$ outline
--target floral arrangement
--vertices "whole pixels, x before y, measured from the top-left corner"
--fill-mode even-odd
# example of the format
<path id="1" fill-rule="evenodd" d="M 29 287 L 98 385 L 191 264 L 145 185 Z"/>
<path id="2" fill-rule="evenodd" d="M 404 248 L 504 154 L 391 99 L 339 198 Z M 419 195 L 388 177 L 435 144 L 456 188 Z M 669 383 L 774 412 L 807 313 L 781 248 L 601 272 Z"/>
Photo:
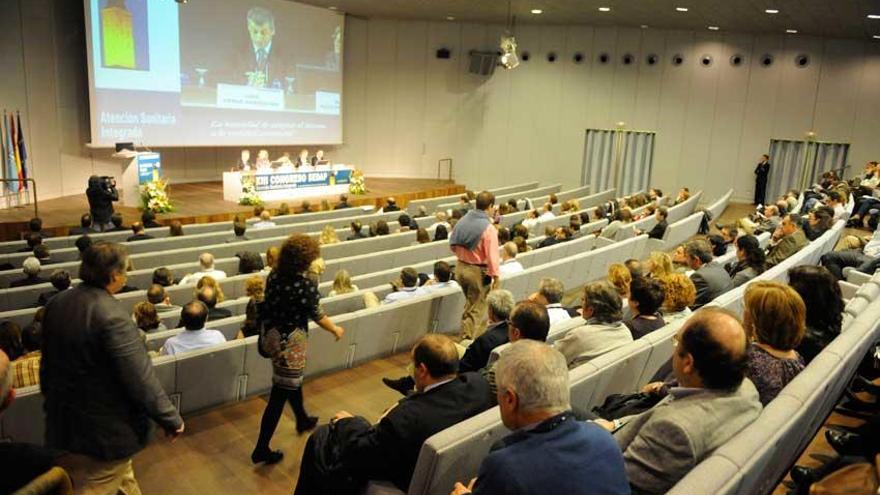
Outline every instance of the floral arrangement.
<path id="1" fill-rule="evenodd" d="M 255 185 L 255 177 L 252 175 L 249 177 L 242 176 L 242 195 L 240 196 L 239 203 L 241 205 L 257 206 L 263 204 L 263 201 L 257 193 Z"/>
<path id="2" fill-rule="evenodd" d="M 351 173 L 349 185 L 349 190 L 351 194 L 360 195 L 365 194 L 367 191 L 365 184 L 365 179 L 362 171 L 355 169 Z"/>
<path id="3" fill-rule="evenodd" d="M 154 213 L 166 213 L 174 210 L 167 193 L 168 182 L 163 179 L 156 179 L 145 183 L 140 186 L 140 193 L 143 209 L 148 210 Z"/>

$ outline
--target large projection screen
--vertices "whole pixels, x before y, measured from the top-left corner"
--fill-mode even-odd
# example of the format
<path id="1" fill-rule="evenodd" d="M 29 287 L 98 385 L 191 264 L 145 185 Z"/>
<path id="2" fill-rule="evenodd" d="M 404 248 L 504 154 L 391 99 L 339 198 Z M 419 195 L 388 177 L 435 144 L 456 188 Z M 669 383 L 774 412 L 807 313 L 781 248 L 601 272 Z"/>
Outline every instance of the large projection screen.
<path id="1" fill-rule="evenodd" d="M 120 141 L 147 146 L 212 146 L 338 144 L 342 143 L 342 56 L 344 16 L 332 11 L 284 0 L 191 0 L 183 5 L 171 0 L 84 0 L 89 70 L 92 147 L 109 147 Z"/>

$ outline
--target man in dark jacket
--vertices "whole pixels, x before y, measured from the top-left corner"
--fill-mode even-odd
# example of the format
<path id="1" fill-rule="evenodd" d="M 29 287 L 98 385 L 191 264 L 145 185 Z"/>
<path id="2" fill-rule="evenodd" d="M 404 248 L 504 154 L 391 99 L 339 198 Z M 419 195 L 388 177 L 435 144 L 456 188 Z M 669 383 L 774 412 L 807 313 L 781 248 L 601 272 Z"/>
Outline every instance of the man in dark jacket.
<path id="1" fill-rule="evenodd" d="M 501 345 L 505 344 L 509 341 L 508 328 L 508 320 L 513 310 L 515 303 L 512 292 L 502 289 L 497 289 L 490 292 L 487 297 L 488 313 L 489 324 L 485 332 L 468 346 L 461 360 L 459 367 L 459 372 L 479 371 L 487 366 L 492 350 Z"/>
<path id="2" fill-rule="evenodd" d="M 94 175 L 89 178 L 87 192 L 86 193 L 95 230 L 103 231 L 111 229 L 112 227 L 110 218 L 114 211 L 112 203 L 119 200 L 118 193 L 115 182 L 112 178 L 101 177 Z"/>
<path id="3" fill-rule="evenodd" d="M 696 301 L 690 308 L 694 311 L 707 304 L 717 297 L 733 288 L 733 284 L 729 275 L 721 265 L 712 262 L 713 256 L 708 242 L 701 240 L 695 240 L 685 244 L 685 253 L 688 265 L 694 272 L 689 276 L 696 288 Z"/>
<path id="4" fill-rule="evenodd" d="M 197 299 L 206 305 L 208 309 L 207 321 L 214 321 L 219 319 L 231 317 L 232 315 L 231 311 L 225 308 L 220 308 L 216 307 L 218 300 L 218 295 L 214 288 L 208 286 L 204 286 L 197 292 Z"/>
<path id="5" fill-rule="evenodd" d="M 152 436 L 152 419 L 173 439 L 184 432 L 184 424 L 155 375 L 138 330 L 125 306 L 112 296 L 125 285 L 127 253 L 119 244 L 97 243 L 84 253 L 79 273 L 83 283 L 54 297 L 47 304 L 43 321 L 44 341 L 40 373 L 42 392 L 45 398 L 46 426 L 46 446 L 66 452 L 59 462 L 68 471 L 79 491 L 107 493 L 139 493 L 132 467 L 132 456 L 145 447 Z"/>
<path id="6" fill-rule="evenodd" d="M 427 334 L 413 347 L 412 356 L 417 392 L 401 400 L 384 415 L 376 425 L 370 425 L 363 417 L 356 417 L 345 411 L 338 412 L 332 420 L 333 426 L 345 439 L 339 446 L 341 453 L 335 473 L 320 473 L 317 463 L 316 449 L 322 447 L 315 439 L 326 437 L 327 424 L 313 433 L 306 445 L 295 495 L 318 493 L 356 493 L 367 480 L 389 480 L 402 490 L 408 489 L 422 445 L 427 438 L 489 408 L 491 404 L 488 384 L 478 373 L 457 374 L 458 354 L 454 343 L 449 337 L 439 334 Z M 355 480 L 354 486 L 328 491 L 327 486 L 346 475 Z"/>
<path id="7" fill-rule="evenodd" d="M 657 223 L 648 233 L 649 238 L 662 240 L 665 234 L 668 224 L 667 220 L 668 214 L 668 208 L 661 206 L 656 209 L 655 216 Z"/>

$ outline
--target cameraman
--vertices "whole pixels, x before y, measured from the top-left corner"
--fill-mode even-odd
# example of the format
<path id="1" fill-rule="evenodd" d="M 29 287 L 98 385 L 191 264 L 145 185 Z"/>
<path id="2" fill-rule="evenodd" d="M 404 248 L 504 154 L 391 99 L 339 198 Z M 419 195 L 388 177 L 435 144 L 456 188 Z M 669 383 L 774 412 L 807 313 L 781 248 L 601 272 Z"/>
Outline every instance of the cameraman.
<path id="1" fill-rule="evenodd" d="M 86 192 L 93 222 L 92 228 L 102 232 L 113 228 L 110 219 L 114 211 L 112 202 L 119 200 L 118 190 L 117 192 L 115 178 L 111 177 L 94 175 L 89 178 L 88 187 Z"/>

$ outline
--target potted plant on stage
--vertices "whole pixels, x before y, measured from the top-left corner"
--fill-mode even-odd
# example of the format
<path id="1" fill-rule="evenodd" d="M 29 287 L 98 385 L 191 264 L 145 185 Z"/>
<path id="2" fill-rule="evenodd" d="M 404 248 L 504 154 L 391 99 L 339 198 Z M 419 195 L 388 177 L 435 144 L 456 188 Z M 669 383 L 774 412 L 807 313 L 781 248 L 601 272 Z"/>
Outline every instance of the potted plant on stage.
<path id="1" fill-rule="evenodd" d="M 151 211 L 154 213 L 165 213 L 173 211 L 174 208 L 168 196 L 167 191 L 168 182 L 164 179 L 157 178 L 140 185 L 140 193 L 143 209 Z"/>
<path id="2" fill-rule="evenodd" d="M 354 169 L 351 174 L 350 178 L 349 187 L 350 194 L 361 195 L 366 194 L 367 190 L 365 184 L 365 179 L 362 171 L 358 169 Z"/>
<path id="3" fill-rule="evenodd" d="M 255 181 L 255 175 L 251 174 L 242 176 L 242 194 L 239 200 L 239 204 L 253 206 L 261 205 L 263 202 L 256 190 Z"/>

